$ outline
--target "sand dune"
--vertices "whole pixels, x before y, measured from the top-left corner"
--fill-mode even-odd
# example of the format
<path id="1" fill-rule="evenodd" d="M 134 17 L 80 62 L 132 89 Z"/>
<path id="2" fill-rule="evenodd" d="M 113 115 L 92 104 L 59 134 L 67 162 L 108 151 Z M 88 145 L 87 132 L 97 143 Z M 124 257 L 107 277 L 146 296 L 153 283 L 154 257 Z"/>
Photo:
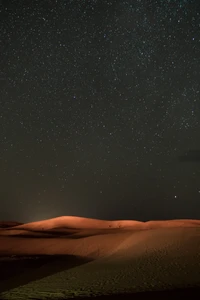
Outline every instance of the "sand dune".
<path id="1" fill-rule="evenodd" d="M 64 216 L 40 221 L 23 224 L 15 225 L 15 229 L 40 230 L 49 230 L 57 228 L 74 229 L 97 229 L 120 228 L 126 228 L 143 229 L 147 229 L 165 227 L 183 227 L 200 226 L 200 220 L 192 220 L 182 219 L 178 220 L 154 221 L 143 222 L 132 220 L 120 220 L 112 221 L 102 220 L 72 216 Z"/>
<path id="2" fill-rule="evenodd" d="M 155 290 L 166 288 L 192 286 L 200 286 L 200 220 L 178 220 L 141 222 L 128 220 L 108 221 L 67 216 L 19 225 L 12 227 L 0 229 L 0 255 L 5 264 L 5 257 L 16 255 L 15 260 L 23 259 L 29 255 L 29 260 L 34 257 L 45 256 L 50 255 L 54 261 L 47 261 L 37 269 L 29 272 L 29 277 L 26 269 L 13 283 L 13 278 L 7 278 L 0 285 L 1 299 L 28 299 L 28 295 L 33 298 L 46 299 L 47 295 L 54 295 L 55 299 L 76 295 L 81 296 Z M 69 267 L 68 257 L 73 258 L 80 257 L 83 261 L 78 265 Z M 6 259 L 10 261 L 11 257 Z"/>
<path id="3" fill-rule="evenodd" d="M 16 226 L 24 224 L 23 223 L 12 221 L 0 221 L 0 229 L 3 228 L 15 227 Z"/>
<path id="4" fill-rule="evenodd" d="M 131 221 L 127 220 L 117 221 L 108 221 L 95 219 L 79 217 L 75 216 L 63 216 L 61 217 L 53 218 L 51 219 L 34 222 L 20 225 L 21 226 L 16 226 L 20 229 L 39 230 L 46 230 L 58 228 L 66 228 L 71 229 L 69 228 L 82 229 L 105 229 L 112 228 L 127 227 L 131 227 L 142 226 L 143 223 L 138 221 Z"/>

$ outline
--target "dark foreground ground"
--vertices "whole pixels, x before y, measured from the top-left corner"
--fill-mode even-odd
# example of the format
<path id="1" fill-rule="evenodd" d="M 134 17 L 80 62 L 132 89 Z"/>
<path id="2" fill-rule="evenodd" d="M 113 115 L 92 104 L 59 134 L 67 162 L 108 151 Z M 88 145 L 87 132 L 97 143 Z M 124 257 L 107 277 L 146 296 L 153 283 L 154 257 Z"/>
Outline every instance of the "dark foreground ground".
<path id="1" fill-rule="evenodd" d="M 67 256 L 46 256 L 32 256 L 26 257 L 24 256 L 0 257 L 0 300 L 6 300 L 6 298 L 2 296 L 2 292 L 9 291 L 9 290 L 20 286 L 32 281 L 43 278 L 49 275 L 54 274 L 63 270 L 69 269 L 74 267 L 88 262 L 89 261 L 79 257 Z M 136 293 L 120 294 L 115 294 L 114 290 L 112 295 L 98 296 L 93 296 L 92 293 L 86 297 L 76 297 L 76 295 L 72 298 L 66 298 L 67 299 L 80 299 L 84 300 L 89 299 L 103 300 L 122 299 L 149 299 L 149 297 L 156 299 L 181 299 L 181 297 L 188 297 L 196 299 L 200 299 L 200 286 L 196 287 L 189 287 L 164 291 L 153 291 Z M 49 298 L 49 300 L 56 299 L 60 300 L 65 298 L 53 298 Z M 29 299 L 40 300 L 39 298 L 28 298 Z"/>
<path id="2" fill-rule="evenodd" d="M 65 270 L 81 265 L 90 261 L 88 259 L 71 255 L 47 255 L 25 256 L 14 256 L 9 257 L 0 257 L 0 300 L 1 300 L 1 293 L 28 283 Z"/>
<path id="3" fill-rule="evenodd" d="M 164 299 L 179 299 L 183 298 L 200 299 L 200 288 L 198 287 L 194 287 L 192 288 L 188 288 L 176 289 L 164 291 L 152 291 L 146 292 L 117 294 L 97 296 L 82 297 L 64 298 L 49 298 L 49 300 L 76 300 L 74 299 L 81 300 L 115 300 L 113 299 L 121 300 L 125 299 L 129 300 L 134 299 L 132 300 L 153 299 L 157 300 Z M 26 299 L 35 300 L 41 300 L 38 298 L 31 298 L 33 297 Z M 1 296 L 0 295 L 0 300 L 6 300 L 6 298 L 1 298 Z"/>
<path id="4" fill-rule="evenodd" d="M 83 300 L 95 300 L 93 299 L 100 300 L 112 300 L 117 299 L 121 300 L 125 299 L 129 300 L 134 299 L 132 300 L 152 299 L 156 300 L 169 299 L 180 299 L 183 297 L 189 297 L 193 299 L 200 299 L 200 288 L 198 287 L 192 287 L 194 288 L 176 289 L 168 291 L 155 291 L 135 293 L 125 294 L 115 294 L 111 295 L 99 296 L 93 297 L 91 294 L 91 297 L 67 298 L 66 300 L 78 299 Z M 62 299 L 57 299 L 60 300 Z"/>

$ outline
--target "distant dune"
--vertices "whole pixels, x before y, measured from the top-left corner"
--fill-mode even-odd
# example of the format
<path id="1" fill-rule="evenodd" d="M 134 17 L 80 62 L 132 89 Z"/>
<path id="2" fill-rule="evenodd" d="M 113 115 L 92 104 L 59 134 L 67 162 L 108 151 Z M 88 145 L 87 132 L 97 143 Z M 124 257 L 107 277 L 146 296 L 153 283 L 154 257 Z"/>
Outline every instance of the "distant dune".
<path id="1" fill-rule="evenodd" d="M 28 296 L 37 299 L 45 299 L 50 295 L 56 299 L 66 297 L 96 295 L 103 295 L 119 293 L 168 289 L 189 286 L 200 286 L 200 220 L 178 220 L 142 222 L 129 220 L 108 221 L 69 216 L 64 216 L 56 218 L 24 224 L 13 223 L 13 226 L 4 226 L 0 231 L 0 268 L 7 269 L 7 275 L 3 275 L 0 283 L 1 299 L 29 299 Z M 16 268 L 15 276 L 13 273 Z M 30 262 L 35 259 L 34 263 Z"/>
<path id="2" fill-rule="evenodd" d="M 154 228 L 175 227 L 191 227 L 200 225 L 200 220 L 181 219 L 179 220 L 167 220 L 142 222 L 133 220 L 122 220 L 110 221 L 102 220 L 72 216 L 63 216 L 59 217 L 45 220 L 28 223 L 26 224 L 14 222 L 8 222 L 8 224 L 13 225 L 19 229 L 36 230 L 34 229 L 41 230 L 49 230 L 57 228 L 74 229 L 102 229 L 117 228 L 150 229 Z"/>
<path id="3" fill-rule="evenodd" d="M 23 223 L 11 221 L 0 221 L 0 230 L 1 228 L 5 228 L 14 227 L 19 225 L 23 225 Z"/>

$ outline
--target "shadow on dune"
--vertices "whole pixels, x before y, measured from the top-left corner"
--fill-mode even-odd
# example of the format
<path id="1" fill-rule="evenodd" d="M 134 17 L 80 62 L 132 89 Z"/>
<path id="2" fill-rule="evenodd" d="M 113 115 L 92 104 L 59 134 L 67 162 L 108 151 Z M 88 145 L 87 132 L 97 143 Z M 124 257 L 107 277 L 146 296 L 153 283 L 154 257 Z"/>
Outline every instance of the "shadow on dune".
<path id="1" fill-rule="evenodd" d="M 46 238 L 50 239 L 61 238 L 70 238 L 72 234 L 70 233 L 58 233 L 44 232 L 40 232 L 32 231 L 31 233 L 25 232 L 26 233 L 14 234 L 9 234 L 9 237 L 16 238 L 25 238 L 23 239 L 32 238 L 44 239 Z"/>
<path id="2" fill-rule="evenodd" d="M 18 228 L 10 228 L 5 231 L 9 232 L 11 230 L 15 232 L 16 230 L 16 233 L 10 234 L 7 236 L 14 238 L 19 238 L 17 237 L 24 238 L 43 238 L 41 239 L 48 238 L 62 238 L 79 239 L 92 236 L 101 235 L 112 234 L 116 233 L 116 234 L 120 233 L 118 228 L 112 228 L 96 230 L 92 229 L 83 229 L 79 230 L 75 229 L 67 229 L 59 228 L 61 229 L 41 230 L 32 230 L 20 229 L 21 233 L 17 233 Z"/>
<path id="3" fill-rule="evenodd" d="M 90 262 L 92 259 L 71 255 L 37 255 L 33 256 L 16 256 L 0 258 L 0 293 L 17 287 L 28 283 L 62 271 L 73 268 L 80 265 Z"/>
<path id="4" fill-rule="evenodd" d="M 55 238 L 55 237 L 59 238 L 63 236 L 65 236 L 67 237 L 77 232 L 78 231 L 73 229 L 69 229 L 53 230 L 55 229 L 47 230 L 42 230 L 44 229 L 38 230 L 29 229 L 19 228 L 5 228 L 4 230 L 5 234 L 7 231 L 9 237 L 16 237 L 33 238 L 37 237 L 38 238 Z M 11 232 L 12 230 L 13 234 L 8 232 L 10 232 Z M 20 234 L 19 232 L 20 230 Z"/>

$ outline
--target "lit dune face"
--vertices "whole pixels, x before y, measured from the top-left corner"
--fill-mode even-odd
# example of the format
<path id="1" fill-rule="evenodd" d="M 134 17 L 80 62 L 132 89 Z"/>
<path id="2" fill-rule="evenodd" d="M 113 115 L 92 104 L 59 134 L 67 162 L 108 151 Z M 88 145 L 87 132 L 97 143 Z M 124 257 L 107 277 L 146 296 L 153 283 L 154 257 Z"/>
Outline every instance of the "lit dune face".
<path id="1" fill-rule="evenodd" d="M 109 221 L 94 219 L 80 217 L 74 216 L 63 216 L 61 217 L 53 218 L 51 219 L 34 222 L 25 224 L 17 227 L 20 228 L 28 228 L 32 229 L 34 228 L 43 229 L 64 228 L 89 229 L 100 229 L 117 228 L 138 227 L 136 226 L 141 227 L 144 223 L 137 221 L 122 220 L 120 221 Z"/>

